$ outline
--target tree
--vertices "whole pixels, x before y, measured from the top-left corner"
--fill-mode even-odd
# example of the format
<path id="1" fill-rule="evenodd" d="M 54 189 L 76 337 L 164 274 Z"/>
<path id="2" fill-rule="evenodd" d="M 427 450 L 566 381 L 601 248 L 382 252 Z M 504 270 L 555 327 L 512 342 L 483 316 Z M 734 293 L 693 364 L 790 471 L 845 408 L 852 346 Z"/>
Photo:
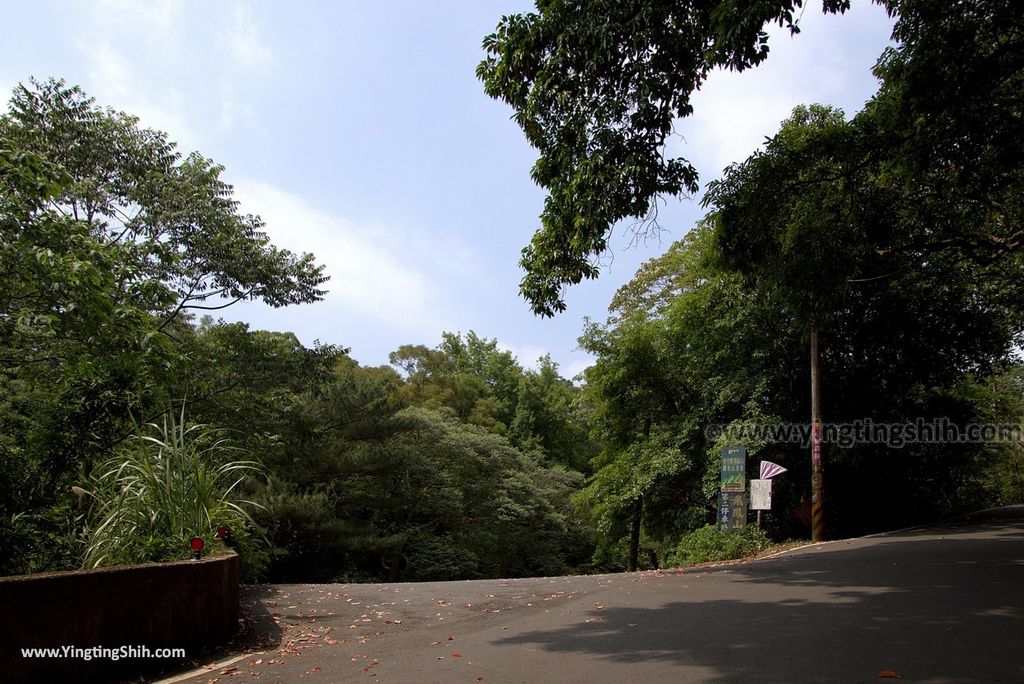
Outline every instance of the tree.
<path id="1" fill-rule="evenodd" d="M 690 97 L 715 67 L 743 70 L 764 61 L 769 51 L 764 27 L 772 22 L 798 30 L 794 17 L 804 4 L 798 0 L 746 4 L 731 2 L 704 3 L 651 0 L 628 4 L 573 1 L 538 3 L 538 12 L 505 17 L 483 44 L 488 55 L 477 68 L 487 94 L 511 104 L 517 122 L 540 155 L 531 175 L 548 192 L 539 229 L 523 254 L 524 277 L 520 289 L 537 314 L 550 315 L 563 309 L 562 288 L 599 274 L 592 259 L 604 253 L 611 228 L 622 219 L 656 222 L 656 197 L 697 191 L 697 175 L 688 161 L 665 158 L 664 143 L 676 118 L 691 114 Z M 1021 96 L 1024 73 L 1021 15 L 1013 0 L 973 0 L 952 4 L 938 0 L 883 0 L 896 21 L 892 37 L 898 44 L 884 53 L 876 70 L 885 83 L 874 105 L 876 150 L 890 150 L 890 181 L 913 189 L 913 205 L 927 229 L 915 237 L 918 249 L 958 245 L 987 260 L 1023 247 L 1020 155 L 1024 137 Z M 842 12 L 850 5 L 841 0 L 825 0 L 824 12 Z"/>
<path id="2" fill-rule="evenodd" d="M 585 391 L 595 406 L 594 421 L 606 449 L 594 462 L 595 472 L 576 500 L 599 530 L 599 546 L 605 554 L 628 535 L 627 567 L 636 567 L 642 541 L 664 551 L 674 547 L 682 536 L 707 523 L 714 512 L 713 498 L 718 485 L 718 446 L 708 427 L 758 419 L 769 421 L 782 407 L 793 403 L 791 374 L 801 373 L 800 358 L 792 354 L 794 334 L 791 319 L 770 292 L 749 290 L 738 273 L 723 268 L 717 244 L 718 219 L 712 214 L 660 256 L 647 262 L 615 295 L 607 325 L 590 324 L 579 344 L 599 358 L 587 371 Z"/>
<path id="3" fill-rule="evenodd" d="M 723 228 L 719 235 L 728 264 L 758 280 L 761 287 L 778 287 L 789 300 L 808 334 L 811 360 L 812 490 L 812 537 L 814 541 L 824 540 L 824 494 L 823 477 L 820 352 L 820 330 L 848 294 L 854 277 L 870 266 L 870 257 L 877 256 L 866 239 L 873 223 L 862 215 L 879 206 L 868 189 L 854 127 L 847 125 L 842 112 L 817 105 L 798 107 L 772 139 L 743 163 L 729 166 L 722 179 L 711 183 L 703 203 L 716 205 Z"/>
<path id="4" fill-rule="evenodd" d="M 878 94 L 857 118 L 877 139 L 887 163 L 887 182 L 900 190 L 906 201 L 899 207 L 915 218 L 904 247 L 931 252 L 955 247 L 974 260 L 990 263 L 1024 248 L 1024 174 L 1018 161 L 1024 150 L 1024 21 L 1017 4 L 1009 0 L 974 0 L 953 4 L 929 0 L 894 0 L 891 5 L 899 15 L 892 34 L 898 45 L 885 51 L 875 70 L 883 82 Z"/>
<path id="5" fill-rule="evenodd" d="M 483 43 L 487 56 L 476 69 L 488 95 L 506 102 L 514 109 L 516 121 L 540 155 L 532 170 L 532 179 L 547 191 L 540 228 L 523 252 L 521 292 L 536 314 L 549 316 L 564 309 L 563 287 L 599 275 L 593 259 L 606 251 L 611 228 L 620 220 L 656 221 L 657 197 L 697 192 L 697 172 L 684 158 L 665 158 L 664 144 L 677 118 L 692 114 L 691 96 L 717 66 L 740 71 L 758 64 L 769 54 L 765 27 L 773 22 L 797 32 L 796 16 L 804 4 L 799 0 L 754 3 L 647 0 L 636 3 L 611 3 L 580 0 L 537 2 L 538 12 L 505 17 Z M 849 7 L 848 0 L 824 0 L 825 12 L 840 12 Z"/>
<path id="6" fill-rule="evenodd" d="M 794 390 L 806 373 L 806 335 L 815 322 L 828 324 L 823 362 L 837 389 L 826 395 L 829 417 L 889 420 L 945 415 L 969 422 L 978 404 L 954 389 L 967 372 L 982 377 L 1005 370 L 1020 332 L 1021 206 L 1022 105 L 1021 16 L 1007 0 L 977 0 L 952 5 L 928 0 L 892 0 L 897 46 L 885 53 L 876 71 L 883 80 L 881 91 L 853 121 L 820 105 L 800 109 L 765 149 L 731 168 L 709 193 L 710 265 L 702 270 L 693 261 L 697 240 L 650 263 L 617 296 L 609 333 L 619 342 L 661 319 L 674 390 L 668 396 L 692 425 L 742 423 L 757 417 L 805 422 L 806 396 Z M 533 177 L 549 191 L 540 230 L 524 255 L 523 293 L 541 315 L 561 309 L 561 287 L 597 273 L 585 260 L 601 253 L 612 224 L 624 218 L 650 219 L 653 198 L 683 190 L 659 187 L 674 162 L 660 155 L 673 118 L 689 112 L 664 105 L 676 94 L 670 74 L 658 67 L 686 65 L 673 49 L 671 13 L 693 10 L 685 25 L 710 46 L 722 34 L 761 48 L 756 33 L 784 4 L 752 8 L 746 17 L 729 2 L 699 10 L 677 3 L 614 6 L 545 2 L 536 14 L 506 18 L 484 45 L 490 54 L 478 70 L 489 94 L 511 103 L 528 139 L 541 152 Z M 840 454 L 841 504 L 848 511 L 838 527 L 882 526 L 889 520 L 916 519 L 964 505 L 979 464 L 976 449 L 911 448 L 882 460 L 879 446 L 861 445 Z M 873 517 L 849 503 L 853 479 L 901 487 L 900 506 Z M 712 48 L 694 58 L 697 88 L 707 66 L 727 54 Z M 611 345 L 595 367 L 614 367 L 623 350 Z M 599 413 L 617 405 L 614 391 L 599 400 Z M 642 384 L 648 376 L 626 372 L 620 382 Z M 624 186 L 640 201 L 632 205 L 615 192 Z M 766 51 L 731 66 L 744 69 L 764 57 Z M 684 450 L 699 446 L 681 430 Z M 709 26 L 703 10 L 721 22 Z"/>
<path id="7" fill-rule="evenodd" d="M 589 461 L 596 451 L 594 442 L 588 438 L 587 430 L 589 421 L 579 403 L 581 393 L 571 382 L 558 374 L 557 364 L 546 355 L 539 360 L 539 370 L 524 371 L 519 382 L 514 414 L 509 435 L 512 442 L 522 449 L 529 450 L 535 449 L 544 454 L 548 462 L 562 464 L 576 471 L 587 472 Z"/>
<path id="8" fill-rule="evenodd" d="M 32 568 L 34 553 L 49 554 L 45 536 L 56 506 L 73 511 L 68 487 L 87 478 L 94 463 L 106 458 L 139 424 L 160 414 L 172 397 L 168 394 L 191 335 L 189 323 L 193 311 L 222 308 L 242 299 L 260 299 L 276 307 L 320 299 L 325 277 L 310 255 L 295 255 L 271 245 L 258 217 L 240 215 L 230 187 L 219 178 L 223 168 L 196 154 L 183 159 L 164 133 L 142 128 L 135 117 L 96 106 L 80 89 L 52 80 L 18 86 L 0 123 L 0 388 L 0 422 L 7 432 L 0 442 L 0 470 L 14 477 L 0 496 L 0 518 L 7 534 L 14 517 L 24 522 L 17 535 L 36 551 L 25 551 L 11 568 Z M 68 559 L 41 562 L 42 566 L 63 567 Z"/>
<path id="9" fill-rule="evenodd" d="M 448 332 L 443 333 L 441 344 L 434 350 L 421 345 L 404 345 L 390 355 L 390 362 L 405 371 L 407 382 L 402 388 L 402 394 L 410 404 L 436 409 L 445 408 L 452 410 L 460 419 L 506 436 L 517 448 L 527 451 L 539 450 L 549 462 L 562 464 L 582 472 L 595 451 L 593 443 L 587 438 L 587 419 L 578 404 L 579 389 L 559 375 L 557 365 L 547 357 L 540 358 L 538 371 L 523 369 L 510 352 L 498 349 L 496 340 L 483 339 L 471 331 L 464 336 Z"/>
<path id="10" fill-rule="evenodd" d="M 15 87 L 8 112 L 0 121 L 0 134 L 11 149 L 39 155 L 68 175 L 66 184 L 45 202 L 45 208 L 82 228 L 93 239 L 122 253 L 124 260 L 113 268 L 117 282 L 118 304 L 135 306 L 159 317 L 158 331 L 166 328 L 182 311 L 223 308 L 243 299 L 260 299 L 275 307 L 319 300 L 325 292 L 318 287 L 328 280 L 310 254 L 296 255 L 271 245 L 258 216 L 240 214 L 230 186 L 219 179 L 224 168 L 194 152 L 184 159 L 164 133 L 140 127 L 137 117 L 99 107 L 78 88 L 56 80 Z"/>

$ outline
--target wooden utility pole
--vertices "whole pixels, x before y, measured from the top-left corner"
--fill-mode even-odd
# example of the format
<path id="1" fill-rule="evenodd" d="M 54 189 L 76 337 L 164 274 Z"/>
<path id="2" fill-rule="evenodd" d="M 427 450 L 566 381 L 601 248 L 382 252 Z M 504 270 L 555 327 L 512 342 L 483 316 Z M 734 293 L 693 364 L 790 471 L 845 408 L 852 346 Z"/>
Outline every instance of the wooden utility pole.
<path id="1" fill-rule="evenodd" d="M 813 319 L 811 325 L 810 351 L 811 359 L 811 410 L 812 438 L 811 442 L 812 478 L 812 542 L 824 541 L 823 486 L 821 396 L 820 360 L 819 347 L 819 334 L 817 320 Z"/>

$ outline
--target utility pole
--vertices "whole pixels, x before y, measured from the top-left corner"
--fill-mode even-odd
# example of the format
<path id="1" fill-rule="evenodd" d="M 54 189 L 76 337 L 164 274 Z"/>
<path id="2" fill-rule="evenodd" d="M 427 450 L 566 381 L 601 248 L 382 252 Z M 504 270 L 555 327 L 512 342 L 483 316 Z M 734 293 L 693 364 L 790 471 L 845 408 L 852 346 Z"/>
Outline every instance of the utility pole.
<path id="1" fill-rule="evenodd" d="M 812 473 L 812 541 L 818 542 L 824 540 L 823 488 L 821 398 L 820 356 L 819 351 L 819 335 L 817 319 L 813 318 L 811 324 L 810 348 L 811 362 L 811 409 L 812 437 L 811 447 Z"/>

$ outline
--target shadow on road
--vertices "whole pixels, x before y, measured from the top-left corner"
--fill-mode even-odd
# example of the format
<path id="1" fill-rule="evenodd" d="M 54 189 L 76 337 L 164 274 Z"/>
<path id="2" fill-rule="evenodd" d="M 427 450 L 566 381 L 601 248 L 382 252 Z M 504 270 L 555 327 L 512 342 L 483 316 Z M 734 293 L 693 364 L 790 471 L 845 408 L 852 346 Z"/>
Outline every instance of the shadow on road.
<path id="1" fill-rule="evenodd" d="M 532 646 L 553 652 L 586 654 L 620 664 L 660 660 L 701 667 L 711 681 L 835 681 L 836 671 L 850 674 L 840 681 L 874 681 L 882 671 L 892 670 L 913 681 L 1024 681 L 1024 529 L 1019 512 L 982 534 L 962 524 L 922 533 L 903 533 L 889 540 L 841 542 L 700 577 L 695 573 L 674 577 L 662 586 L 679 599 L 655 608 L 613 608 L 589 611 L 586 620 L 567 628 L 529 632 L 493 641 L 496 646 Z M 702 591 L 714 586 L 713 595 L 718 600 L 701 600 Z"/>
<path id="2" fill-rule="evenodd" d="M 237 639 L 235 648 L 242 647 L 257 649 L 270 649 L 275 648 L 282 642 L 282 629 L 266 605 L 266 601 L 274 597 L 278 591 L 274 585 L 250 585 L 242 587 L 241 605 L 243 622 L 243 626 Z"/>

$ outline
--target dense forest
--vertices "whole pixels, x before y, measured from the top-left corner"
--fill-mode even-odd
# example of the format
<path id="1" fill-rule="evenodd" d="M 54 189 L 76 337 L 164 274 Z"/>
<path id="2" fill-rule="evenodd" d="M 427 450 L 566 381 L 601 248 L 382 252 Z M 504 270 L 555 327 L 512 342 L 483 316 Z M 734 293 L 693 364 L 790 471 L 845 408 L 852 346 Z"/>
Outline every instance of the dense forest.
<path id="1" fill-rule="evenodd" d="M 482 334 L 445 332 L 438 347 L 408 344 L 391 353 L 389 366 L 361 366 L 339 343 L 304 347 L 293 334 L 216 320 L 216 312 L 244 299 L 291 307 L 320 300 L 330 286 L 314 256 L 276 249 L 256 216 L 242 214 L 216 163 L 197 154 L 183 157 L 168 138 L 127 114 L 100 107 L 81 90 L 56 79 L 16 87 L 0 130 L 0 575 L 187 557 L 189 539 L 229 525 L 250 581 L 421 580 L 556 574 L 660 566 L 686 561 L 686 550 L 714 521 L 722 447 L 739 445 L 790 470 L 775 482 L 773 509 L 758 534 L 777 540 L 808 536 L 810 455 L 806 445 L 776 440 L 745 427 L 806 423 L 810 415 L 810 331 L 820 330 L 825 421 L 906 425 L 921 420 L 1020 426 L 1024 411 L 1024 249 L 1024 20 L 1012 3 L 978 1 L 953 9 L 943 2 L 892 2 L 896 44 L 878 62 L 879 92 L 852 118 L 824 105 L 799 106 L 767 143 L 708 184 L 704 218 L 618 290 L 605 321 L 588 322 L 579 343 L 596 361 L 575 384 L 546 356 L 529 368 Z M 667 3 L 651 2 L 647 13 L 625 16 L 563 15 L 555 3 L 536 16 L 503 19 L 479 71 L 489 95 L 507 100 L 540 156 L 534 178 L 550 192 L 541 231 L 524 253 L 524 295 L 539 314 L 556 313 L 564 286 L 597 275 L 587 258 L 606 249 L 609 226 L 631 216 L 643 219 L 658 196 L 697 190 L 692 168 L 657 153 L 674 117 L 687 114 L 688 98 L 635 89 L 636 82 L 688 95 L 715 65 L 746 69 L 763 59 L 759 30 L 773 16 L 733 19 L 742 30 L 693 22 L 729 44 L 698 44 L 687 82 L 650 80 L 695 46 L 659 53 Z M 900 443 L 870 440 L 825 444 L 826 520 L 833 537 L 888 528 L 980 507 L 1024 501 L 1024 443 L 990 440 Z M 617 46 L 646 41 L 645 63 L 629 50 L 602 50 L 601 31 Z M 561 31 L 563 52 L 543 47 Z M 574 89 L 554 75 L 575 73 Z"/>
<path id="2" fill-rule="evenodd" d="M 570 504 L 595 451 L 578 391 L 546 357 L 531 371 L 478 335 L 445 334 L 438 349 L 407 345 L 391 353 L 391 367 L 363 368 L 339 346 L 304 347 L 291 333 L 250 330 L 245 324 L 216 322 L 208 312 L 253 297 L 278 306 L 318 300 L 325 280 L 311 255 L 294 255 L 270 245 L 258 218 L 240 214 L 217 165 L 195 154 L 182 160 L 164 134 L 142 128 L 131 116 L 100 108 L 75 87 L 49 80 L 18 87 L 2 121 L 3 280 L 0 505 L 4 574 L 183 556 L 190 537 L 229 523 L 251 576 L 287 580 L 426 579 L 567 572 L 589 561 L 592 541 Z M 207 513 L 186 510 L 186 499 Z"/>

